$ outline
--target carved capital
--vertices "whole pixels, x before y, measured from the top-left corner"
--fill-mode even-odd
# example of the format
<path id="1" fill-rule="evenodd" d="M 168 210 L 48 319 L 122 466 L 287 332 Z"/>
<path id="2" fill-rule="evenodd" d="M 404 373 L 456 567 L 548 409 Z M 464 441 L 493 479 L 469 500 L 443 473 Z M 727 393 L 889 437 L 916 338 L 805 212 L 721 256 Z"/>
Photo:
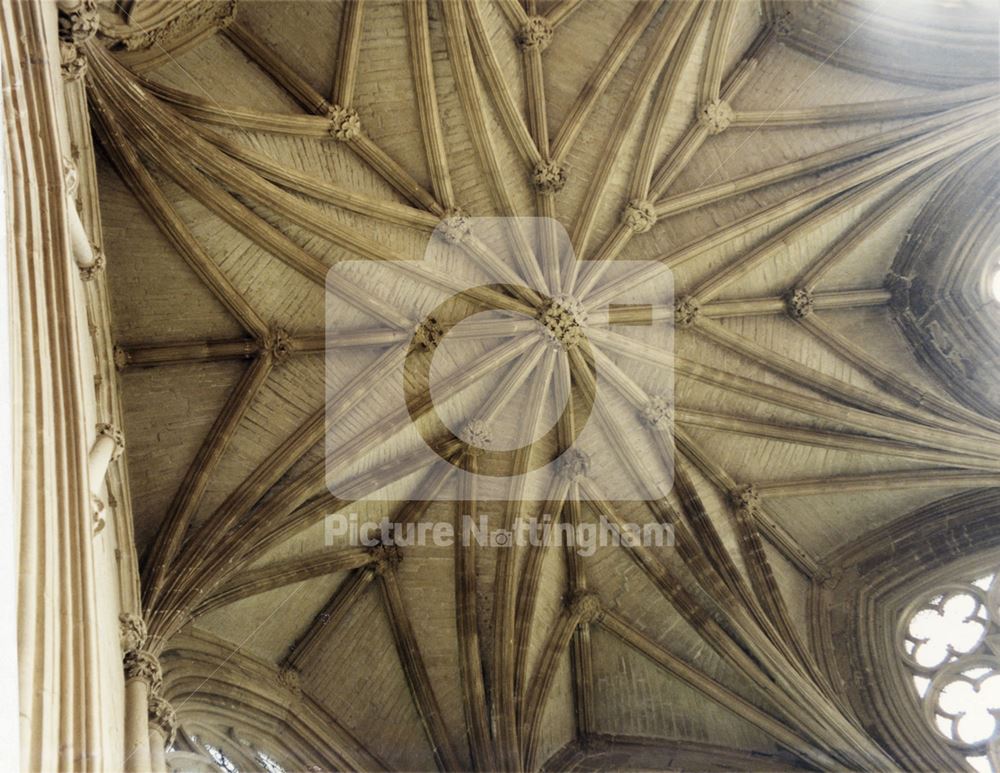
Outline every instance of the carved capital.
<path id="1" fill-rule="evenodd" d="M 531 177 L 531 183 L 537 192 L 548 195 L 559 192 L 565 185 L 567 178 L 566 171 L 562 166 L 551 160 L 542 160 L 534 167 Z"/>
<path id="2" fill-rule="evenodd" d="M 673 417 L 673 403 L 669 396 L 662 394 L 651 395 L 647 402 L 639 411 L 639 417 L 643 424 L 655 429 L 665 429 L 671 425 Z"/>
<path id="3" fill-rule="evenodd" d="M 812 314 L 814 310 L 814 297 L 811 290 L 804 288 L 798 288 L 790 292 L 786 298 L 786 306 L 789 316 L 795 319 L 802 319 Z"/>
<path id="4" fill-rule="evenodd" d="M 159 660 L 153 653 L 144 649 L 131 649 L 124 654 L 123 665 L 126 682 L 135 679 L 145 681 L 154 692 L 159 690 L 162 684 L 162 673 Z"/>
<path id="5" fill-rule="evenodd" d="M 698 119 L 701 125 L 706 128 L 710 135 L 716 135 L 724 131 L 730 126 L 733 116 L 732 107 L 725 100 L 713 100 L 703 105 L 699 110 Z"/>
<path id="6" fill-rule="evenodd" d="M 656 214 L 653 202 L 646 200 L 634 199 L 627 204 L 622 215 L 622 223 L 635 234 L 648 232 L 656 222 Z"/>
<path id="7" fill-rule="evenodd" d="M 173 742 L 177 725 L 176 714 L 171 704 L 157 692 L 149 696 L 148 715 L 150 724 L 159 728 L 165 738 L 165 746 L 169 747 Z"/>
<path id="8" fill-rule="evenodd" d="M 96 278 L 97 275 L 103 271 L 106 262 L 104 252 L 98 247 L 92 244 L 92 249 L 94 256 L 94 262 L 89 266 L 79 268 L 81 279 L 84 281 L 90 281 Z"/>
<path id="9" fill-rule="evenodd" d="M 60 40 L 60 63 L 61 73 L 64 80 L 72 82 L 80 79 L 85 75 L 87 68 L 87 60 L 83 52 L 78 46 L 73 43 Z"/>
<path id="10" fill-rule="evenodd" d="M 522 51 L 534 49 L 543 50 L 548 46 L 551 41 L 553 31 L 551 26 L 545 18 L 540 16 L 534 16 L 529 18 L 517 33 L 515 39 L 518 46 Z"/>
<path id="11" fill-rule="evenodd" d="M 274 364 L 279 364 L 286 361 L 292 355 L 293 351 L 292 339 L 288 332 L 282 328 L 273 326 L 264 342 L 264 347 L 269 353 Z"/>
<path id="12" fill-rule="evenodd" d="M 444 335 L 442 326 L 436 319 L 430 317 L 415 326 L 413 339 L 414 343 L 425 351 L 433 351 L 436 349 Z"/>
<path id="13" fill-rule="evenodd" d="M 397 545 L 387 545 L 382 543 L 378 543 L 370 549 L 372 560 L 372 567 L 378 575 L 382 575 L 389 571 L 395 570 L 402 560 L 402 554 Z"/>
<path id="14" fill-rule="evenodd" d="M 547 342 L 557 350 L 573 348 L 584 339 L 583 329 L 588 319 L 584 306 L 572 296 L 561 294 L 553 297 L 539 308 L 537 317 L 542 327 L 542 332 Z"/>
<path id="15" fill-rule="evenodd" d="M 470 225 L 469 218 L 465 212 L 458 208 L 454 208 L 447 211 L 437 230 L 446 242 L 453 244 L 459 244 L 463 242 L 470 232 Z"/>
<path id="16" fill-rule="evenodd" d="M 574 448 L 569 448 L 557 461 L 557 466 L 558 474 L 568 481 L 573 482 L 585 477 L 589 474 L 590 462 L 589 456 L 583 452 Z"/>
<path id="17" fill-rule="evenodd" d="M 61 41 L 76 44 L 81 44 L 93 38 L 99 27 L 97 0 L 58 0 L 58 14 L 59 36 Z"/>
<path id="18" fill-rule="evenodd" d="M 349 141 L 357 138 L 361 132 L 360 119 L 356 109 L 334 105 L 327 110 L 327 117 L 330 122 L 329 132 L 332 136 L 341 141 Z"/>
<path id="19" fill-rule="evenodd" d="M 701 304 L 697 299 L 691 296 L 684 296 L 676 302 L 674 318 L 675 325 L 679 327 L 686 328 L 695 324 L 701 312 Z"/>
<path id="20" fill-rule="evenodd" d="M 125 449 L 125 442 L 123 434 L 119 429 L 110 424 L 104 423 L 97 425 L 97 435 L 107 437 L 113 441 L 115 448 L 112 454 L 111 460 L 113 461 L 119 458 Z"/>
<path id="21" fill-rule="evenodd" d="M 120 642 L 123 652 L 140 649 L 145 643 L 148 634 L 146 624 L 141 616 L 131 613 L 120 613 L 119 618 Z"/>
<path id="22" fill-rule="evenodd" d="M 599 597 L 596 593 L 588 591 L 578 591 L 568 598 L 568 607 L 570 612 L 577 620 L 579 624 L 587 624 L 598 622 L 603 616 L 603 608 Z"/>

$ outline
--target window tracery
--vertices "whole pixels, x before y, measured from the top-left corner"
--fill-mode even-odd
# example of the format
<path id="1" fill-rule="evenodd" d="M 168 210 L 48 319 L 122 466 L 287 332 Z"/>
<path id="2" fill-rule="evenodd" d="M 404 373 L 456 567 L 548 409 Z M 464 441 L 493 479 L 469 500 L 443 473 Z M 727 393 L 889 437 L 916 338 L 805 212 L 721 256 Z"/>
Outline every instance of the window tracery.
<path id="1" fill-rule="evenodd" d="M 195 744 L 200 744 L 208 754 L 218 768 L 225 773 L 241 773 L 240 769 L 220 747 L 202 739 L 195 735 L 191 737 Z M 252 756 L 252 760 L 258 764 L 261 773 L 287 773 L 286 768 L 269 754 L 248 743 L 245 743 Z"/>
<path id="2" fill-rule="evenodd" d="M 964 756 L 969 765 L 982 773 L 998 773 L 1000 769 L 1000 571 L 966 581 L 949 583 L 909 605 L 901 617 L 897 635 L 899 654 L 910 673 L 916 697 L 920 702 L 923 715 L 937 736 Z"/>

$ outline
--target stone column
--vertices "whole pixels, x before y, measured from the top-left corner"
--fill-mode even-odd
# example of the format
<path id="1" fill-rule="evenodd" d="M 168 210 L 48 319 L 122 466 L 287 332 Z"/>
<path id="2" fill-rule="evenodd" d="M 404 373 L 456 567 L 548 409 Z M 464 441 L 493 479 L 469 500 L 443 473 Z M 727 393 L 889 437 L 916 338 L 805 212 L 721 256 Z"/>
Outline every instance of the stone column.
<path id="1" fill-rule="evenodd" d="M 158 658 L 146 649 L 132 649 L 125 653 L 123 661 L 125 676 L 125 761 L 124 768 L 127 773 L 149 773 L 152 769 L 149 726 L 150 695 L 161 687 L 162 679 Z"/>
<path id="2" fill-rule="evenodd" d="M 100 494 L 110 464 L 121 455 L 124 450 L 124 439 L 121 431 L 109 424 L 102 424 L 97 427 L 98 436 L 88 454 L 88 480 L 90 488 L 95 528 L 95 532 L 100 531 L 104 525 L 103 511 L 105 506 Z"/>
<path id="3" fill-rule="evenodd" d="M 176 715 L 170 703 L 159 694 L 154 694 L 151 698 L 149 704 L 149 739 L 151 766 L 152 773 L 167 773 L 168 769 L 165 754 L 166 750 L 173 742 L 176 726 Z"/>

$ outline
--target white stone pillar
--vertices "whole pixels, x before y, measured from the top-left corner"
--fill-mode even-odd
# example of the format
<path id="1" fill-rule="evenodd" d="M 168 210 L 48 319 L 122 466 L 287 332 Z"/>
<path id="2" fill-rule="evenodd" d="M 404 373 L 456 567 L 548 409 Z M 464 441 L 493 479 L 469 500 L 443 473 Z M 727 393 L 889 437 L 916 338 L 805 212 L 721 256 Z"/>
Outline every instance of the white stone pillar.
<path id="1" fill-rule="evenodd" d="M 105 505 L 100 496 L 100 492 L 110 464 L 120 456 L 125 447 L 123 435 L 118 429 L 108 424 L 102 424 L 97 427 L 98 435 L 88 455 L 88 476 L 95 526 L 95 532 L 100 531 L 104 525 L 103 513 Z"/>
<path id="2" fill-rule="evenodd" d="M 154 773 L 168 773 L 165 753 L 168 746 L 172 745 L 176 726 L 176 718 L 174 710 L 168 701 L 158 694 L 154 694 L 150 699 L 149 708 L 149 737 L 151 769 Z"/>
<path id="3" fill-rule="evenodd" d="M 158 658 L 146 649 L 134 649 L 126 652 L 123 660 L 125 675 L 125 761 L 124 768 L 127 773 L 149 773 L 152 769 L 149 727 L 150 696 L 152 692 L 159 690 L 162 680 Z"/>

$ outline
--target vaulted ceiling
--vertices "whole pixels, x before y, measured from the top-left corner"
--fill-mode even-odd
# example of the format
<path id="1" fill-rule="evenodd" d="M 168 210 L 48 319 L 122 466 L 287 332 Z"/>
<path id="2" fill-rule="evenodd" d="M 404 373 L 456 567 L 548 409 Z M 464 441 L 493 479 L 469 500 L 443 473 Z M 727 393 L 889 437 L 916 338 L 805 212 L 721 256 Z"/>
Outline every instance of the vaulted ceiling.
<path id="1" fill-rule="evenodd" d="M 990 4 L 918 2 L 919 12 L 859 2 L 615 2 L 566 0 L 275 2 L 103 6 L 103 38 L 88 46 L 87 88 L 96 140 L 102 225 L 122 400 L 135 537 L 142 561 L 144 609 L 183 728 L 240 748 L 229 731 L 266 734 L 276 746 L 296 721 L 327 728 L 321 741 L 273 752 L 285 766 L 486 769 L 557 767 L 890 767 L 893 763 L 852 717 L 843 691 L 818 664 L 809 643 L 810 594 L 833 573 L 832 554 L 918 507 L 968 489 L 1000 485 L 1000 423 L 959 404 L 921 363 L 894 320 L 887 275 L 920 210 L 943 182 L 997 161 L 996 22 Z M 543 477 L 532 499 L 514 476 L 498 498 L 463 489 L 448 460 L 427 464 L 397 406 L 380 397 L 434 294 L 500 279 L 493 232 L 476 231 L 478 218 L 553 217 L 566 234 L 528 239 L 509 271 L 540 295 L 500 289 L 488 301 L 530 320 L 549 296 L 568 295 L 592 311 L 624 288 L 673 277 L 673 359 L 624 328 L 588 321 L 585 331 L 617 408 L 593 407 L 594 442 L 637 479 L 673 474 L 673 488 L 659 496 L 613 497 L 591 468 Z M 576 409 L 590 382 L 582 359 L 521 336 L 507 317 L 472 330 L 435 374 L 454 404 L 449 427 L 482 417 L 532 433 L 555 419 L 549 385 L 572 373 Z M 515 516 L 553 512 L 570 522 L 628 521 L 674 525 L 673 547 L 600 547 L 593 556 L 538 548 L 380 547 L 324 543 L 326 514 L 451 522 L 464 507 L 504 529 Z M 415 271 L 390 268 L 383 280 L 326 290 L 328 270 L 351 261 L 419 261 L 437 238 L 445 258 Z M 565 238 L 586 269 L 546 261 L 547 239 Z M 277 696 L 280 722 L 236 688 Z M 613 261 L 643 261 L 622 285 L 609 282 Z M 544 463 L 564 450 L 558 442 L 535 446 Z M 327 410 L 345 431 L 327 445 Z M 522 452 L 501 475 L 539 461 Z M 468 465 L 460 447 L 445 446 L 442 455 Z"/>

